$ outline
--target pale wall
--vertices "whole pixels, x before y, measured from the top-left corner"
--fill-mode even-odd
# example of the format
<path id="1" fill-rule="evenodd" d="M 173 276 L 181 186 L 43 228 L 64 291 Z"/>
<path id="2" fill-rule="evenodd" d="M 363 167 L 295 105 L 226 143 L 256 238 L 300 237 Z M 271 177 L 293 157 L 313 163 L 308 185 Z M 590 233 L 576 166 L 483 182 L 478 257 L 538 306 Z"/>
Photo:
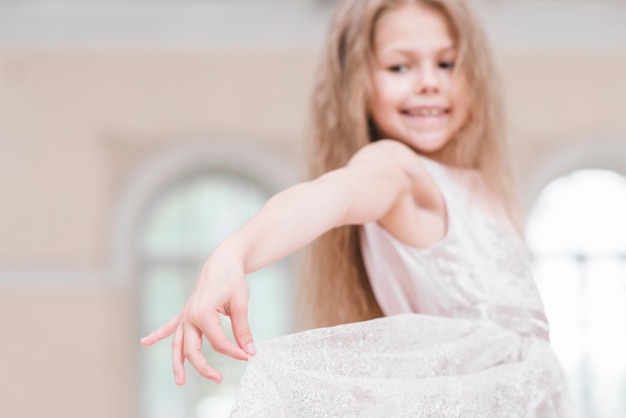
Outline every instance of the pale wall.
<path id="1" fill-rule="evenodd" d="M 137 398 L 135 354 L 139 346 L 136 319 L 137 300 L 132 279 L 119 283 L 117 277 L 110 277 L 112 228 L 121 189 L 151 152 L 184 142 L 213 139 L 247 141 L 263 145 L 287 160 L 296 161 L 301 152 L 315 54 L 310 51 L 277 50 L 261 51 L 197 51 L 145 50 L 115 51 L 4 48 L 0 50 L 0 190 L 2 205 L 0 221 L 0 322 L 5 343 L 0 346 L 0 394 L 0 417 L 85 417 L 128 417 L 136 415 Z"/>

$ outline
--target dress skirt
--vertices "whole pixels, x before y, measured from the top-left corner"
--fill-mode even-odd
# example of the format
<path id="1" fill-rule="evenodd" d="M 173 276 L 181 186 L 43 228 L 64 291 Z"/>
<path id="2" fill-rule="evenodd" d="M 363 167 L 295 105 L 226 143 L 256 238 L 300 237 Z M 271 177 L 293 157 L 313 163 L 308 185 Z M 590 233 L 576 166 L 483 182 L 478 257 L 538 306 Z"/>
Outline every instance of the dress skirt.
<path id="1" fill-rule="evenodd" d="M 231 417 L 542 417 L 568 417 L 573 415 L 560 366 L 551 347 L 545 339 L 521 334 L 489 321 L 413 314 L 404 314 L 363 322 L 313 330 L 286 336 L 259 345 L 257 353 L 251 360 L 242 381 L 241 393 L 232 411 Z"/>

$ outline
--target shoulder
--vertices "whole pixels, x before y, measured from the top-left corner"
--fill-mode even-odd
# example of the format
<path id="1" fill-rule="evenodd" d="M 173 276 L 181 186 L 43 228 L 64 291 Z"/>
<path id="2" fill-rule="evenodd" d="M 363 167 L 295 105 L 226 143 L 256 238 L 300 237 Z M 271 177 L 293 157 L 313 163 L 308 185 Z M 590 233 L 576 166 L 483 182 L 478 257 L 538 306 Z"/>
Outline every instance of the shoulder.
<path id="1" fill-rule="evenodd" d="M 388 172 L 401 172 L 412 183 L 416 181 L 421 182 L 430 180 L 430 176 L 425 166 L 426 157 L 422 156 L 406 145 L 399 141 L 384 139 L 369 144 L 361 148 L 350 160 L 348 164 L 350 166 L 366 164 L 364 165 L 376 166 Z"/>
<path id="2" fill-rule="evenodd" d="M 381 225 L 394 236 L 401 241 L 417 247 L 427 247 L 442 238 L 447 228 L 447 212 L 445 203 L 435 171 L 446 167 L 419 154 L 403 143 L 393 140 L 381 140 L 363 147 L 354 157 L 349 164 L 364 164 L 381 168 L 385 171 L 375 170 L 381 173 L 393 173 L 404 178 L 405 191 L 386 214 L 378 220 Z"/>
<path id="3" fill-rule="evenodd" d="M 415 163 L 420 158 L 418 154 L 406 145 L 398 141 L 384 139 L 369 144 L 363 147 L 351 158 L 350 163 L 359 162 L 363 160 L 384 162 L 389 163 Z"/>
<path id="4" fill-rule="evenodd" d="M 367 165 L 371 167 L 378 167 L 378 171 L 383 170 L 387 173 L 395 173 L 404 177 L 411 192 L 410 194 L 418 205 L 427 208 L 437 207 L 440 200 L 440 192 L 437 182 L 428 166 L 438 166 L 439 164 L 418 153 L 410 147 L 399 141 L 388 139 L 384 139 L 369 144 L 363 147 L 353 156 L 348 165 Z"/>

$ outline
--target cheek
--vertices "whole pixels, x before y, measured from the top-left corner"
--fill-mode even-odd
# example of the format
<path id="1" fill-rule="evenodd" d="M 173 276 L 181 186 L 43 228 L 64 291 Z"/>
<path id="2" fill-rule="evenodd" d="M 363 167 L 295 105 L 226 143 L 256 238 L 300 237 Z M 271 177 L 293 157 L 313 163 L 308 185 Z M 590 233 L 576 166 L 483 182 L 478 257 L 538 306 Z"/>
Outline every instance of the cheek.
<path id="1" fill-rule="evenodd" d="M 398 107 L 398 102 L 397 93 L 394 84 L 383 77 L 375 77 L 374 80 L 372 94 L 368 103 L 369 114 L 374 124 L 377 128 L 378 134 L 384 137 L 389 136 L 390 123 L 394 120 L 393 114 Z"/>
<path id="2" fill-rule="evenodd" d="M 375 78 L 375 94 L 378 104 L 382 106 L 397 107 L 402 103 L 405 98 L 407 90 L 406 84 L 407 84 L 406 80 L 400 79 L 400 78 L 388 75 L 381 75 Z"/>
<path id="3" fill-rule="evenodd" d="M 464 121 L 467 117 L 469 110 L 470 103 L 471 97 L 470 99 L 469 91 L 464 84 L 458 83 L 452 83 L 450 91 L 450 96 L 454 111 L 458 116 L 460 118 Z"/>
<path id="4" fill-rule="evenodd" d="M 455 111 L 461 111 L 466 108 L 467 108 L 468 104 L 468 98 L 462 90 L 453 90 L 450 95 L 451 101 L 452 106 Z"/>

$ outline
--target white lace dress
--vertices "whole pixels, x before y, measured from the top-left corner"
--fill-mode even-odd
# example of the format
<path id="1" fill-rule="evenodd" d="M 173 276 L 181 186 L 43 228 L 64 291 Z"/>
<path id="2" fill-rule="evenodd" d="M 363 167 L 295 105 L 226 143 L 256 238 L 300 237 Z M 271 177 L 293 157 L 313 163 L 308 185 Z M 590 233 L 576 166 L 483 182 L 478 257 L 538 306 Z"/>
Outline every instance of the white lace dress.
<path id="1" fill-rule="evenodd" d="M 260 344 L 242 380 L 241 394 L 232 411 L 231 417 L 566 417 L 573 415 L 560 366 L 548 342 L 548 329 L 540 298 L 531 275 L 524 245 L 508 225 L 502 225 L 472 202 L 472 196 L 454 182 L 448 169 L 427 159 L 428 170 L 439 186 L 447 206 L 448 228 L 445 238 L 429 249 L 417 249 L 400 242 L 377 223 L 364 224 L 362 231 L 362 249 L 369 277 L 385 318 L 298 333 Z"/>

